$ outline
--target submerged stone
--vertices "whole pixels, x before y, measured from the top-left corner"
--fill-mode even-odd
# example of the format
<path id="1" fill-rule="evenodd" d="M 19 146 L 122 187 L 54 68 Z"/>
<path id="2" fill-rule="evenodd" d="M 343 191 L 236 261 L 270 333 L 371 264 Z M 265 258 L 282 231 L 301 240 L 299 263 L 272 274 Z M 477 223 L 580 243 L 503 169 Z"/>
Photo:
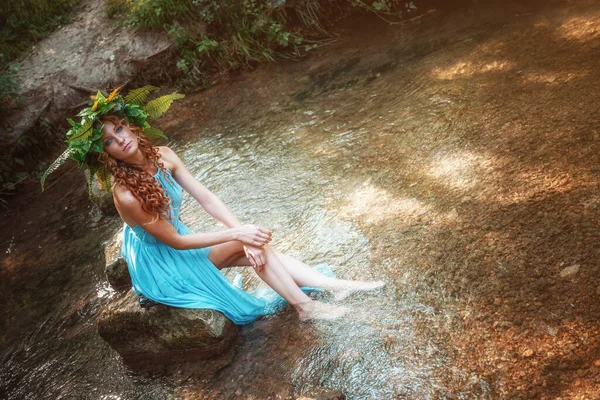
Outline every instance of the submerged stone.
<path id="1" fill-rule="evenodd" d="M 125 364 L 136 369 L 166 364 L 186 362 L 216 357 L 224 353 L 230 348 L 237 333 L 237 327 L 220 312 L 212 310 L 175 308 L 160 304 L 147 309 L 140 307 L 136 294 L 131 288 L 126 294 L 103 309 L 97 320 L 97 326 L 100 336 L 121 355 Z"/>
<path id="2" fill-rule="evenodd" d="M 563 269 L 559 274 L 561 278 L 568 278 L 572 277 L 578 273 L 580 268 L 580 264 L 577 264 L 570 266 Z"/>

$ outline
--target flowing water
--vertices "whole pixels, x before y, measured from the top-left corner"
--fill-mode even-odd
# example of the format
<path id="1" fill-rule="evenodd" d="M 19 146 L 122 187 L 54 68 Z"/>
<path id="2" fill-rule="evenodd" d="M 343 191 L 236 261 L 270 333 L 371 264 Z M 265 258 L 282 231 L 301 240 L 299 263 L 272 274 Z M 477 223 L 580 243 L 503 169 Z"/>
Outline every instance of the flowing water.
<path id="1" fill-rule="evenodd" d="M 523 184 L 520 194 L 511 191 L 523 181 L 496 173 L 521 162 L 529 175 L 538 170 L 502 147 L 522 139 L 514 113 L 536 102 L 514 88 L 540 84 L 541 80 L 572 82 L 590 74 L 582 60 L 572 59 L 571 71 L 540 72 L 522 65 L 536 45 L 529 29 L 541 29 L 548 59 L 558 60 L 548 32 L 583 43 L 594 35 L 572 29 L 567 16 L 551 11 L 526 11 L 517 6 L 511 11 L 463 11 L 391 29 L 370 27 L 344 44 L 333 45 L 331 54 L 294 63 L 263 67 L 223 86 L 187 98 L 181 113 L 165 125 L 181 132 L 171 144 L 193 174 L 231 208 L 241 221 L 268 226 L 273 230 L 273 246 L 312 265 L 327 262 L 341 279 L 386 280 L 387 286 L 378 293 L 355 295 L 341 302 L 351 310 L 347 318 L 326 322 L 300 323 L 289 308 L 242 328 L 228 365 L 215 371 L 206 360 L 168 373 L 140 374 L 126 370 L 117 354 L 96 334 L 95 319 L 101 307 L 116 295 L 104 281 L 97 237 L 108 240 L 121 224 L 114 218 L 101 218 L 88 209 L 53 224 L 78 224 L 82 237 L 67 258 L 79 268 L 67 270 L 71 277 L 36 279 L 42 285 L 59 286 L 11 306 L 10 315 L 31 312 L 30 318 L 39 317 L 33 329 L 10 330 L 3 338 L 6 348 L 0 371 L 0 394 L 12 399 L 63 398 L 132 399 L 197 398 L 290 398 L 306 392 L 340 389 L 351 399 L 440 398 L 494 398 L 509 381 L 501 372 L 485 373 L 493 364 L 467 358 L 470 349 L 461 340 L 479 341 L 489 352 L 502 351 L 501 340 L 491 335 L 504 313 L 489 318 L 482 307 L 511 306 L 493 298 L 510 279 L 512 255 L 527 250 L 516 246 L 501 254 L 489 236 L 468 230 L 475 225 L 493 229 L 497 222 L 487 216 L 518 197 L 536 193 L 535 184 Z M 188 196 L 181 214 L 185 223 L 199 231 L 219 227 Z M 8 243 L 3 269 L 16 265 L 15 254 L 28 252 L 17 241 Z M 63 250 L 58 244 L 74 235 L 67 227 L 47 253 L 56 265 Z M 240 271 L 249 290 L 262 284 L 249 270 L 227 271 L 228 276 Z M 566 110 L 581 103 L 557 93 Z M 526 138 L 516 152 L 532 153 Z M 544 180 L 553 180 L 550 166 L 544 166 Z M 45 303 L 47 312 L 32 312 Z M 320 294 L 323 301 L 332 302 L 333 298 Z M 489 262 L 490 268 L 471 269 Z M 483 239 L 483 251 L 475 249 Z M 542 117 L 534 123 L 545 126 Z"/>

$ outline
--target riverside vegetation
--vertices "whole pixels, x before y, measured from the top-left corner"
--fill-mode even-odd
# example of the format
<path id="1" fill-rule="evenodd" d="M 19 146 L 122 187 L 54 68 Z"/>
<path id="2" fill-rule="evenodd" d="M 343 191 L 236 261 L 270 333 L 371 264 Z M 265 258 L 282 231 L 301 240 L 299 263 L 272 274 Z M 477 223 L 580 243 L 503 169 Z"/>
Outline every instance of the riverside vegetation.
<path id="1" fill-rule="evenodd" d="M 296 1 L 274 0 L 105 0 L 105 15 L 126 27 L 148 30 L 166 30 L 176 49 L 171 63 L 166 63 L 158 78 L 175 84 L 182 91 L 212 86 L 223 73 L 243 69 L 258 63 L 300 57 L 319 45 L 338 36 L 333 26 L 356 10 L 378 13 L 384 23 L 393 22 L 418 11 L 413 1 L 387 0 L 368 2 L 356 0 L 304 0 Z M 69 20 L 80 0 L 17 0 L 4 5 L 0 12 L 0 118 L 12 108 L 22 106 L 23 102 L 15 76 L 19 60 L 26 57 L 35 43 Z M 46 166 L 43 162 L 43 155 L 62 142 L 63 125 L 54 127 L 48 120 L 40 120 L 32 131 L 21 137 L 9 156 L 0 160 L 0 199 L 16 190 L 17 184 L 28 178 L 38 179 Z"/>

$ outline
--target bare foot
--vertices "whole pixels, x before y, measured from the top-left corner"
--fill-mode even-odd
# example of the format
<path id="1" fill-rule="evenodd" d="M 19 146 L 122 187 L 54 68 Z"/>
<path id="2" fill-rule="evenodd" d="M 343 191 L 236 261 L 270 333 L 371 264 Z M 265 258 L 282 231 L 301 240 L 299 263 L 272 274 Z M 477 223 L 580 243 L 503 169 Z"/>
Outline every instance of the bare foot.
<path id="1" fill-rule="evenodd" d="M 351 294 L 357 292 L 370 292 L 378 290 L 385 286 L 385 282 L 381 281 L 354 281 L 340 280 L 338 285 L 330 289 L 333 294 L 336 301 L 340 301 L 343 300 Z"/>
<path id="2" fill-rule="evenodd" d="M 338 318 L 344 315 L 348 311 L 346 307 L 338 306 L 315 301 L 307 302 L 296 305 L 296 308 L 299 314 L 299 319 L 302 321 L 306 321 L 312 319 L 319 319 L 330 320 Z"/>

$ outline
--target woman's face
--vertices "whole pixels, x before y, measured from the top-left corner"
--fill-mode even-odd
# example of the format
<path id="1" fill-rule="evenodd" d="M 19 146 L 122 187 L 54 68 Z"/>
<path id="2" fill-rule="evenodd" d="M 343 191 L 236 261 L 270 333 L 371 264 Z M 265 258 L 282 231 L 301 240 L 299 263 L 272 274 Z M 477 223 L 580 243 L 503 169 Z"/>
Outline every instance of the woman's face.
<path id="1" fill-rule="evenodd" d="M 131 130 L 128 125 L 121 123 L 113 123 L 109 121 L 105 121 L 102 130 L 103 134 L 101 138 L 103 142 L 104 150 L 108 155 L 118 160 L 124 161 L 134 155 L 138 150 L 138 138 Z"/>

